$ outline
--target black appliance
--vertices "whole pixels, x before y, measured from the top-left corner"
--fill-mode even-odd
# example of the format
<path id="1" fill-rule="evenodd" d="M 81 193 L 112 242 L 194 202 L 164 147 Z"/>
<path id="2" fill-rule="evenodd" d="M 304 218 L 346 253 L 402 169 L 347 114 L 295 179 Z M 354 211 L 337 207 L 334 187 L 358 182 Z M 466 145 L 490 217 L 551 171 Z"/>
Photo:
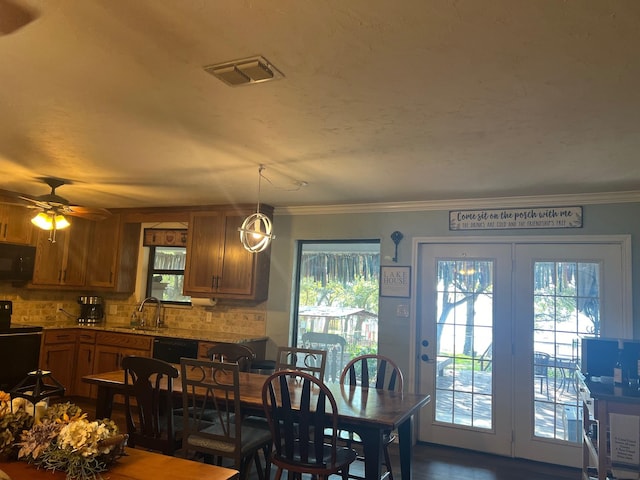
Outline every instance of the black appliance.
<path id="1" fill-rule="evenodd" d="M 153 354 L 153 358 L 159 359 L 171 363 L 180 363 L 180 357 L 193 358 L 197 358 L 198 350 L 198 340 L 176 338 L 162 337 L 157 337 L 154 339 Z"/>
<path id="2" fill-rule="evenodd" d="M 613 370 L 618 359 L 619 343 L 617 339 L 597 337 L 586 337 L 581 339 L 581 372 L 588 377 L 613 377 Z"/>
<path id="3" fill-rule="evenodd" d="M 12 306 L 12 301 L 0 300 L 0 390 L 8 391 L 26 377 L 29 372 L 37 370 L 39 358 L 42 333 L 43 328 L 39 326 L 11 324 Z"/>
<path id="4" fill-rule="evenodd" d="M 92 324 L 101 323 L 104 318 L 104 303 L 102 297 L 96 296 L 79 296 L 77 301 L 81 306 L 80 316 L 78 318 L 78 323 L 85 324 Z"/>
<path id="5" fill-rule="evenodd" d="M 35 246 L 26 245 L 4 244 L 0 243 L 0 281 L 24 282 L 32 280 L 35 260 L 36 250 Z"/>

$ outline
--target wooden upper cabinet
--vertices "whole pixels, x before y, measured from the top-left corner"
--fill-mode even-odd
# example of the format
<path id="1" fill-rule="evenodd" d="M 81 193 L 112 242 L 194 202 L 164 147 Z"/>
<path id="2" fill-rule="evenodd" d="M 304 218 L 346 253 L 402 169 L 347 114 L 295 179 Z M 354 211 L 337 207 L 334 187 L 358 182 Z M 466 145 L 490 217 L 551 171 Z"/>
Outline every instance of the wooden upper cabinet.
<path id="1" fill-rule="evenodd" d="M 77 217 L 70 218 L 71 224 L 67 229 L 57 231 L 55 244 L 49 241 L 49 231 L 39 230 L 37 240 L 34 272 L 32 285 L 51 285 L 84 286 L 88 240 L 91 229 L 91 222 Z"/>
<path id="2" fill-rule="evenodd" d="M 256 211 L 251 209 L 241 210 L 222 209 L 218 211 L 192 212 L 190 216 L 187 252 L 187 260 L 185 271 L 184 294 L 196 297 L 209 297 L 259 301 L 266 300 L 268 293 L 268 285 L 270 254 L 270 249 L 257 254 L 248 252 L 240 242 L 238 229 L 246 217 Z M 266 207 L 265 213 L 271 215 L 273 209 Z"/>
<path id="3" fill-rule="evenodd" d="M 3 242 L 18 244 L 31 244 L 32 240 L 33 225 L 30 218 L 35 215 L 35 211 L 21 206 L 5 205 L 0 204 L 0 241 Z"/>
<path id="4" fill-rule="evenodd" d="M 114 214 L 106 219 L 94 222 L 89 243 L 89 250 L 87 260 L 87 269 L 86 286 L 92 288 L 101 288 L 113 290 L 120 292 L 132 292 L 135 288 L 135 280 L 140 233 L 140 224 L 123 223 L 120 214 Z"/>
<path id="5" fill-rule="evenodd" d="M 87 286 L 96 287 L 113 287 L 115 283 L 121 222 L 120 221 L 120 215 L 113 215 L 105 219 L 94 222 L 89 243 L 89 254 L 87 260 Z"/>

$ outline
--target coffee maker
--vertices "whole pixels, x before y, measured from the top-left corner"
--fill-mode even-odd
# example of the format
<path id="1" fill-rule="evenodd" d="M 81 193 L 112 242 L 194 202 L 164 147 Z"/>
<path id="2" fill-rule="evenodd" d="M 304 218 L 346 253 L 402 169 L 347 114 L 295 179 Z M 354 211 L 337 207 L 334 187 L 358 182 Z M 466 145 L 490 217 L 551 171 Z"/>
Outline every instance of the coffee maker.
<path id="1" fill-rule="evenodd" d="M 77 300 L 80 305 L 80 315 L 78 319 L 78 323 L 83 324 L 92 324 L 101 323 L 104 318 L 104 303 L 102 297 L 96 296 L 79 296 Z"/>

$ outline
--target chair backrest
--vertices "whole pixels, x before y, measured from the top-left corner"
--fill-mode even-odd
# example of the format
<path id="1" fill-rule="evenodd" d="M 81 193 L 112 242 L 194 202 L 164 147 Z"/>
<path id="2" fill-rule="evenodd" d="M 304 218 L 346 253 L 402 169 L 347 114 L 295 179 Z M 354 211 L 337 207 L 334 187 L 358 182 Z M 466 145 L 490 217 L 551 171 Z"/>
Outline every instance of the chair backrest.
<path id="1" fill-rule="evenodd" d="M 279 347 L 277 353 L 275 371 L 284 370 L 297 370 L 309 373 L 320 379 L 324 378 L 327 360 L 327 354 L 326 350 L 311 349 L 291 347 Z"/>
<path id="2" fill-rule="evenodd" d="M 318 332 L 305 332 L 302 336 L 302 347 L 321 350 L 326 350 L 328 355 L 327 362 L 327 368 L 324 377 L 325 381 L 330 381 L 337 382 L 344 365 L 344 355 L 346 351 L 347 342 L 345 338 L 337 334 Z"/>
<path id="3" fill-rule="evenodd" d="M 134 356 L 127 356 L 122 361 L 122 366 L 125 371 L 125 410 L 130 446 L 139 446 L 172 455 L 176 447 L 172 402 L 173 379 L 178 377 L 178 370 L 172 365 L 161 360 L 151 358 Z"/>
<path id="4" fill-rule="evenodd" d="M 548 376 L 548 369 L 550 362 L 551 357 L 548 353 L 542 352 L 534 352 L 534 375 L 539 376 Z"/>
<path id="5" fill-rule="evenodd" d="M 251 365 L 256 356 L 253 350 L 246 345 L 231 343 L 218 343 L 207 350 L 207 357 L 211 360 L 228 363 L 238 363 L 240 371 L 247 372 L 251 370 Z"/>
<path id="6" fill-rule="evenodd" d="M 395 362 L 389 358 L 382 355 L 374 354 L 366 354 L 353 358 L 345 367 L 340 378 L 340 383 L 350 385 L 358 385 L 369 388 L 382 389 L 401 392 L 403 389 L 403 374 Z"/>
<path id="7" fill-rule="evenodd" d="M 215 361 L 180 358 L 184 421 L 183 450 L 190 450 L 236 458 L 236 466 L 240 465 L 242 445 L 241 432 L 241 421 L 233 421 L 242 417 L 240 404 L 239 381 L 239 367 L 237 363 L 227 363 Z"/>
<path id="8" fill-rule="evenodd" d="M 299 370 L 284 370 L 276 372 L 267 378 L 262 388 L 262 398 L 265 414 L 270 427 L 274 445 L 273 461 L 277 464 L 285 464 L 290 472 L 320 473 L 329 464 L 335 464 L 338 446 L 338 415 L 336 402 L 331 392 L 321 380 L 313 375 Z M 324 443 L 331 446 L 330 459 L 324 456 Z"/>

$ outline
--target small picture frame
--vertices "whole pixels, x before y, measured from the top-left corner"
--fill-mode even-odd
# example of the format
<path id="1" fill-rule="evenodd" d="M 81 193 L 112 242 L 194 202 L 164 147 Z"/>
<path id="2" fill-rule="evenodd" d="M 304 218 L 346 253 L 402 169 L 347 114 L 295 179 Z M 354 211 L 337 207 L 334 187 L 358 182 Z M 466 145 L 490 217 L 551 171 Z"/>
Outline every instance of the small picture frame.
<path id="1" fill-rule="evenodd" d="M 411 287 L 411 266 L 381 266 L 380 277 L 380 296 L 389 297 L 410 297 Z"/>

